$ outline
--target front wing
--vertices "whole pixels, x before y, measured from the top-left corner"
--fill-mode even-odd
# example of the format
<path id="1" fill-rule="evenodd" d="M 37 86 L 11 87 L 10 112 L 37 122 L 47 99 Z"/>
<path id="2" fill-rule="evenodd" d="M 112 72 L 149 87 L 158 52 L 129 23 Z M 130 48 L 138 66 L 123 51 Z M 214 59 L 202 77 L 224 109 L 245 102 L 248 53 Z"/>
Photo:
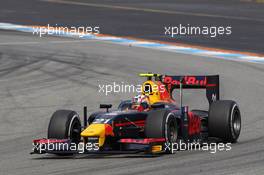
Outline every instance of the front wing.
<path id="1" fill-rule="evenodd" d="M 114 150 L 108 149 L 107 147 L 103 148 L 99 147 L 98 145 L 100 145 L 96 142 L 97 141 L 84 143 L 85 142 L 75 143 L 73 142 L 69 139 L 44 139 L 46 138 L 41 139 L 33 140 L 33 148 L 31 154 L 43 154 L 47 153 L 52 154 L 61 154 L 65 155 L 70 154 L 101 154 L 99 153 L 108 154 L 123 154 L 121 153 L 127 154 L 132 153 L 132 154 L 141 152 L 150 153 L 160 153 L 164 152 L 165 145 L 165 138 L 149 138 L 139 139 L 127 138 L 121 139 L 118 141 L 120 144 L 120 149 Z"/>

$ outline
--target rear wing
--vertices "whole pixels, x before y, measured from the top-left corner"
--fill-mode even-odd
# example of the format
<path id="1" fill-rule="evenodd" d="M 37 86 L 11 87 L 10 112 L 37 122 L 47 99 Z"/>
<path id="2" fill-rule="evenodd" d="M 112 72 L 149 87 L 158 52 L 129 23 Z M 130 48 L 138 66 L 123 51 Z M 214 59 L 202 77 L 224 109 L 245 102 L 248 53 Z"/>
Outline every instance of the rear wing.
<path id="1" fill-rule="evenodd" d="M 181 89 L 179 88 L 186 89 L 206 89 L 206 96 L 209 103 L 210 104 L 215 101 L 218 100 L 219 100 L 220 95 L 219 90 L 219 75 L 204 75 L 200 76 L 192 75 L 176 76 L 164 75 L 161 79 L 162 82 L 166 87 L 168 91 L 172 96 L 172 91 L 175 89 Z"/>

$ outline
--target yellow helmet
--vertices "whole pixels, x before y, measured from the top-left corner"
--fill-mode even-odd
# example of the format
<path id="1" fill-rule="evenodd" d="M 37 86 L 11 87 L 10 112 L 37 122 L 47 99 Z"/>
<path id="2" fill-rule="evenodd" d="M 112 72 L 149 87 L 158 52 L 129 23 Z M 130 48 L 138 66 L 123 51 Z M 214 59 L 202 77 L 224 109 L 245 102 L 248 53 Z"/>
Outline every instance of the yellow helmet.
<path id="1" fill-rule="evenodd" d="M 142 95 L 147 95 L 149 98 L 149 103 L 152 104 L 156 102 L 157 102 L 161 101 L 160 97 L 159 86 L 154 82 L 150 80 L 146 81 L 145 81 L 142 86 Z"/>

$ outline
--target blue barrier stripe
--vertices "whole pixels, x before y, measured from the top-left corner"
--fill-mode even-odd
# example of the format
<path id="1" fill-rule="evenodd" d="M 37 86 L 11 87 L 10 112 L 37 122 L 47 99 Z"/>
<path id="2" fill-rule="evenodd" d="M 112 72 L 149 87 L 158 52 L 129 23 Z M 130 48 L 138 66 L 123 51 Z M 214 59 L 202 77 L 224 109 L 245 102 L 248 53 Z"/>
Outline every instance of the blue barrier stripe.
<path id="1" fill-rule="evenodd" d="M 71 37 L 78 37 L 81 39 L 87 39 L 87 40 L 91 39 L 95 40 L 108 41 L 113 43 L 122 44 L 127 44 L 131 46 L 132 46 L 157 49 L 162 50 L 179 53 L 196 55 L 217 58 L 231 60 L 256 63 L 264 63 L 264 57 L 260 56 L 252 56 L 245 54 L 236 53 L 232 53 L 217 51 L 211 51 L 203 49 L 177 45 L 175 44 L 165 44 L 151 41 L 143 40 L 145 41 L 134 39 L 129 39 L 120 37 L 108 36 L 94 35 L 96 34 L 70 33 L 63 32 L 59 34 L 52 34 L 52 36 Z M 33 32 L 40 32 L 40 29 L 36 27 L 26 26 L 7 23 L 0 23 L 0 29 L 8 30 L 12 30 L 24 32 L 31 32 L 33 35 Z"/>

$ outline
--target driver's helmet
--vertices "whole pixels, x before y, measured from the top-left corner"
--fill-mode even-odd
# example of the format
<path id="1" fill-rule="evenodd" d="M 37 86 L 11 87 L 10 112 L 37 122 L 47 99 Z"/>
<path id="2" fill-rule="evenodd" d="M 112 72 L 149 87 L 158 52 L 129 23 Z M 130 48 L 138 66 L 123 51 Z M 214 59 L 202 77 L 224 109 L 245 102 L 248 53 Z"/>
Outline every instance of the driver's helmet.
<path id="1" fill-rule="evenodd" d="M 145 110 L 149 108 L 149 97 L 146 95 L 139 95 L 135 96 L 132 100 L 132 109 L 138 110 L 141 111 Z"/>

